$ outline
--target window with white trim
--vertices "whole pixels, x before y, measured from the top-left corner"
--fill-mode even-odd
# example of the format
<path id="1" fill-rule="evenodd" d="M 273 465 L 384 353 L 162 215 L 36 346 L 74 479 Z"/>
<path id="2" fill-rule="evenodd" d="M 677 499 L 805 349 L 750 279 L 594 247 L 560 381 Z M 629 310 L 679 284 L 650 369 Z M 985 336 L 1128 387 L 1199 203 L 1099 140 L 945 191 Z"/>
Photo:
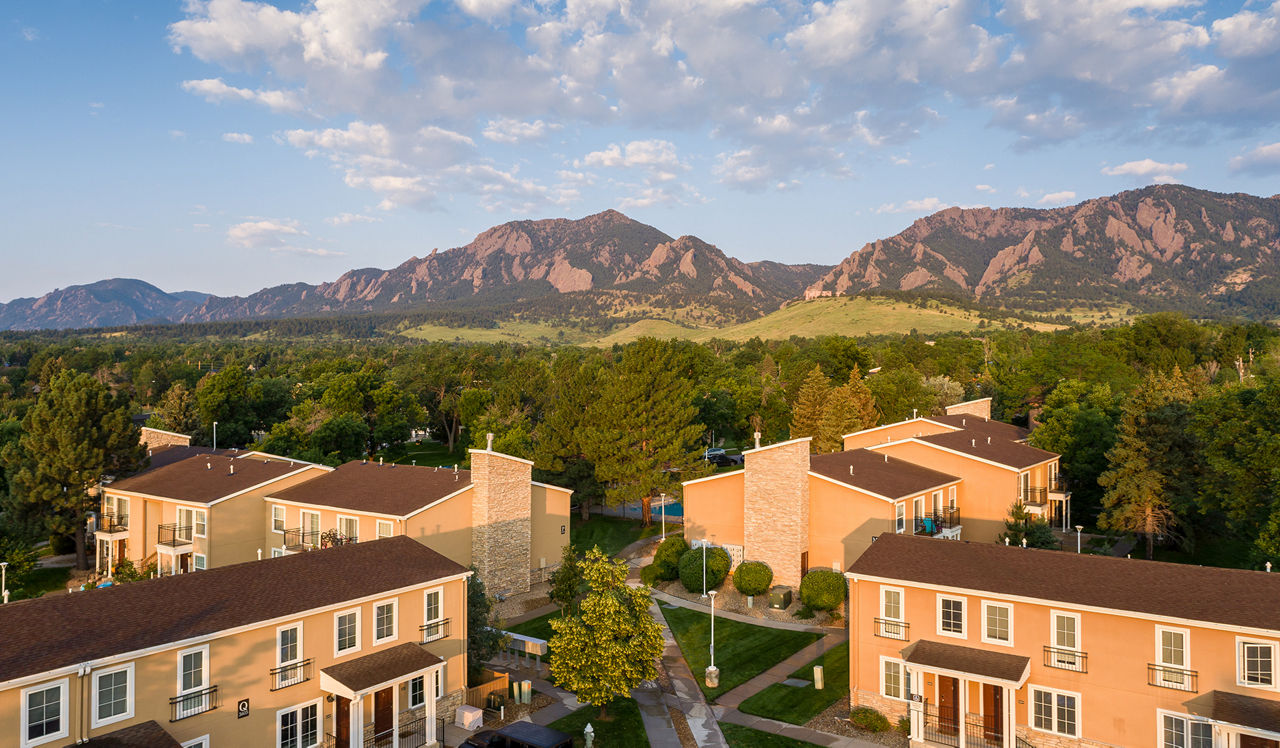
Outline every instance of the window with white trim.
<path id="1" fill-rule="evenodd" d="M 335 655 L 359 650 L 359 625 L 360 613 L 359 609 L 336 613 L 334 618 L 335 626 Z"/>
<path id="2" fill-rule="evenodd" d="M 284 557 L 285 553 L 283 548 L 279 548 L 273 547 L 271 550 L 271 558 L 277 558 Z"/>
<path id="3" fill-rule="evenodd" d="M 989 602 L 983 602 L 983 623 L 982 642 L 1006 645 L 1012 645 L 1012 607 L 1008 605 Z"/>
<path id="4" fill-rule="evenodd" d="M 1036 730 L 1072 737 L 1079 737 L 1079 695 L 1072 693 L 1032 687 L 1030 691 L 1032 706 L 1032 725 Z"/>
<path id="5" fill-rule="evenodd" d="M 1052 616 L 1052 635 L 1055 648 L 1077 651 L 1081 650 L 1080 643 L 1080 618 L 1078 614 L 1054 612 Z"/>
<path id="6" fill-rule="evenodd" d="M 187 542 L 192 541 L 192 536 L 194 524 L 194 510 L 187 507 L 178 507 L 176 511 L 177 518 L 176 539 Z"/>
<path id="7" fill-rule="evenodd" d="M 925 516 L 925 498 L 922 496 L 913 499 L 913 522 L 917 524 L 917 530 L 921 529 L 918 525 Z"/>
<path id="8" fill-rule="evenodd" d="M 340 535 L 349 540 L 357 540 L 359 536 L 359 519 L 356 517 L 340 516 L 337 519 L 338 526 L 337 528 Z"/>
<path id="9" fill-rule="evenodd" d="M 207 570 L 207 557 L 203 554 L 193 554 L 193 570 Z"/>
<path id="10" fill-rule="evenodd" d="M 882 586 L 881 591 L 880 609 L 879 636 L 903 640 L 907 639 L 907 627 L 904 621 L 904 589 L 896 587 Z"/>
<path id="11" fill-rule="evenodd" d="M 938 595 L 938 634 L 946 636 L 965 637 L 964 615 L 965 599 Z"/>
<path id="12" fill-rule="evenodd" d="M 1185 671 L 1188 667 L 1188 633 L 1186 629 L 1156 626 L 1156 663 L 1161 669 L 1157 671 L 1156 676 L 1162 684 L 1179 689 L 1189 686 L 1188 675 Z"/>
<path id="13" fill-rule="evenodd" d="M 203 538 L 207 536 L 207 512 L 204 510 L 195 510 L 193 513 L 193 526 L 194 536 Z"/>
<path id="14" fill-rule="evenodd" d="M 284 533 L 286 526 L 286 509 L 284 506 L 272 505 L 272 532 Z"/>
<path id="15" fill-rule="evenodd" d="M 180 719 L 207 711 L 212 707 L 212 695 L 206 691 L 209 685 L 209 649 L 207 645 L 177 653 L 177 680 L 178 694 L 181 698 L 175 706 L 175 718 Z"/>
<path id="16" fill-rule="evenodd" d="M 133 716 L 133 677 L 134 665 L 130 664 L 109 670 L 94 672 L 93 691 L 92 722 L 93 728 L 113 723 Z"/>
<path id="17" fill-rule="evenodd" d="M 900 502 L 895 505 L 895 534 L 903 534 L 905 530 L 905 514 L 906 510 L 905 503 Z"/>
<path id="18" fill-rule="evenodd" d="M 304 535 L 303 542 L 314 543 L 319 543 L 320 525 L 320 512 L 305 510 L 300 510 L 300 522 Z"/>
<path id="19" fill-rule="evenodd" d="M 957 499 L 956 486 L 953 485 L 948 488 L 948 508 L 954 510 L 957 506 Z"/>
<path id="20" fill-rule="evenodd" d="M 181 744 L 181 748 L 210 748 L 210 739 L 209 734 L 201 737 Z"/>
<path id="21" fill-rule="evenodd" d="M 320 744 L 319 700 L 311 703 L 283 710 L 277 712 L 278 736 L 277 748 L 311 748 Z"/>
<path id="22" fill-rule="evenodd" d="M 903 662 L 882 657 L 882 682 L 881 693 L 888 698 L 907 700 L 911 700 L 911 680 L 909 671 Z"/>
<path id="23" fill-rule="evenodd" d="M 424 624 L 422 641 L 426 642 L 441 638 L 445 635 L 445 629 L 443 625 L 444 616 L 443 605 L 443 588 L 435 588 L 424 593 Z"/>
<path id="24" fill-rule="evenodd" d="M 1161 748 L 1213 748 L 1213 727 L 1211 723 L 1197 721 L 1178 715 L 1162 714 L 1161 719 Z"/>
<path id="25" fill-rule="evenodd" d="M 376 527 L 376 537 L 379 539 L 392 537 L 394 529 L 393 523 L 388 520 L 377 520 Z"/>
<path id="26" fill-rule="evenodd" d="M 374 645 L 396 639 L 397 635 L 397 601 L 393 600 L 374 605 L 374 621 L 375 625 L 374 638 Z"/>
<path id="27" fill-rule="evenodd" d="M 424 676 L 420 676 L 410 680 L 408 687 L 408 705 L 410 708 L 421 707 L 425 702 L 425 697 Z"/>
<path id="28" fill-rule="evenodd" d="M 289 626 L 277 628 L 277 666 L 282 666 L 292 664 L 302 660 L 302 623 Z"/>
<path id="29" fill-rule="evenodd" d="M 1030 496 L 1030 472 L 1024 472 L 1019 474 L 1019 500 L 1024 503 L 1027 501 Z"/>
<path id="30" fill-rule="evenodd" d="M 22 746 L 34 746 L 68 737 L 67 680 L 57 682 L 39 685 L 22 691 L 21 742 Z"/>
<path id="31" fill-rule="evenodd" d="M 1239 640 L 1239 684 L 1257 687 L 1271 687 L 1275 685 L 1275 674 L 1276 644 L 1272 642 L 1266 642 Z"/>
<path id="32" fill-rule="evenodd" d="M 939 491 L 934 491 L 931 496 L 932 500 L 932 508 L 934 512 L 941 510 L 942 506 L 943 493 L 940 489 Z"/>

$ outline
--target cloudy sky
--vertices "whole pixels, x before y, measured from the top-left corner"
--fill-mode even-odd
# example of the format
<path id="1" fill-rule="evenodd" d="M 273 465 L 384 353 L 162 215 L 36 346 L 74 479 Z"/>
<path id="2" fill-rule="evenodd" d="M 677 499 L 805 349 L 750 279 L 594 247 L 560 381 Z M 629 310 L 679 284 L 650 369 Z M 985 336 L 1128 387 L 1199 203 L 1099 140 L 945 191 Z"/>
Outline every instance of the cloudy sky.
<path id="1" fill-rule="evenodd" d="M 139 277 L 167 289 L 242 294 L 273 283 L 332 279 L 350 267 L 384 266 L 464 243 L 491 225 L 518 218 L 577 217 L 615 207 L 672 235 L 695 234 L 740 258 L 835 263 L 867 241 L 896 233 L 916 218 L 948 205 L 1055 206 L 1161 181 L 1271 196 L 1280 186 L 1280 1 L 1213 3 L 1176 0 L 831 0 L 824 2 L 730 0 L 375 0 L 131 2 L 21 0 L 4 4 L 0 41 L 4 227 L 0 301 L 112 276 Z"/>

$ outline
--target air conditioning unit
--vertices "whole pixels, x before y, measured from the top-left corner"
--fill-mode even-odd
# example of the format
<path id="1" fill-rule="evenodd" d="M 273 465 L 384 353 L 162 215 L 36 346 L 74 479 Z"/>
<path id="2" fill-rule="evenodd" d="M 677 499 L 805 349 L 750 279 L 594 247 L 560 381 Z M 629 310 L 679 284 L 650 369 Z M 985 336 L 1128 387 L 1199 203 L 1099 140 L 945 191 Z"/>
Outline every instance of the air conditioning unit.
<path id="1" fill-rule="evenodd" d="M 792 591 L 790 587 L 779 585 L 772 588 L 769 593 L 769 604 L 770 608 L 781 610 L 785 610 L 791 605 L 792 599 Z"/>

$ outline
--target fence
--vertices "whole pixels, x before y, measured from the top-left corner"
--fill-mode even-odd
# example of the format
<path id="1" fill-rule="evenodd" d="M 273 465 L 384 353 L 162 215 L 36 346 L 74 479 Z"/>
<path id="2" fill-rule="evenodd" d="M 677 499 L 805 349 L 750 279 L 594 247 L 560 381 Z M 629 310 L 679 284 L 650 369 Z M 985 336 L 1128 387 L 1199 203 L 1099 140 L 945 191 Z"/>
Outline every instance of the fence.
<path id="1" fill-rule="evenodd" d="M 483 709 L 487 707 L 490 694 L 497 693 L 505 698 L 509 687 L 509 675 L 505 673 L 499 673 L 485 669 L 484 675 L 492 679 L 478 686 L 467 688 L 466 703 L 470 706 Z"/>

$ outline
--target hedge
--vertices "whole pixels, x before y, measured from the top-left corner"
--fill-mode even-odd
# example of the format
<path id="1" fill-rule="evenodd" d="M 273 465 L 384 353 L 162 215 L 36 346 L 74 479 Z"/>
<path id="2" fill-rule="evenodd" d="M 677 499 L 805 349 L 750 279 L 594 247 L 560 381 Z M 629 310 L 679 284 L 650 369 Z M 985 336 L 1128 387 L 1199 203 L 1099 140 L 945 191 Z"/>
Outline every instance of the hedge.
<path id="1" fill-rule="evenodd" d="M 738 566 L 733 575 L 733 582 L 735 587 L 741 594 L 751 596 L 761 595 L 767 592 L 771 585 L 773 578 L 772 570 L 766 563 L 759 561 L 745 561 Z"/>
<path id="2" fill-rule="evenodd" d="M 655 554 L 653 564 L 656 569 L 657 578 L 670 581 L 679 578 L 679 562 L 681 558 L 689 549 L 688 544 L 682 536 L 675 535 L 669 537 L 660 544 Z"/>
<path id="3" fill-rule="evenodd" d="M 680 581 L 689 592 L 699 592 L 703 590 L 703 548 L 687 550 L 681 557 L 678 566 Z M 705 554 L 706 573 L 707 577 L 705 589 L 709 590 L 717 588 L 722 584 L 727 576 L 732 562 L 730 556 L 722 547 L 707 547 Z"/>
<path id="4" fill-rule="evenodd" d="M 852 710 L 850 719 L 853 724 L 866 730 L 875 733 L 884 732 L 890 729 L 890 724 L 887 718 L 875 709 L 868 707 L 857 707 Z"/>
<path id="5" fill-rule="evenodd" d="M 642 583 L 652 587 L 661 579 L 657 573 L 660 571 L 656 564 L 650 564 L 641 568 L 640 572 L 640 576 Z"/>
<path id="6" fill-rule="evenodd" d="M 803 603 L 812 609 L 826 611 L 835 609 L 845 600 L 846 582 L 842 574 L 831 569 L 815 569 L 806 574 L 801 581 L 800 590 L 800 598 Z"/>

